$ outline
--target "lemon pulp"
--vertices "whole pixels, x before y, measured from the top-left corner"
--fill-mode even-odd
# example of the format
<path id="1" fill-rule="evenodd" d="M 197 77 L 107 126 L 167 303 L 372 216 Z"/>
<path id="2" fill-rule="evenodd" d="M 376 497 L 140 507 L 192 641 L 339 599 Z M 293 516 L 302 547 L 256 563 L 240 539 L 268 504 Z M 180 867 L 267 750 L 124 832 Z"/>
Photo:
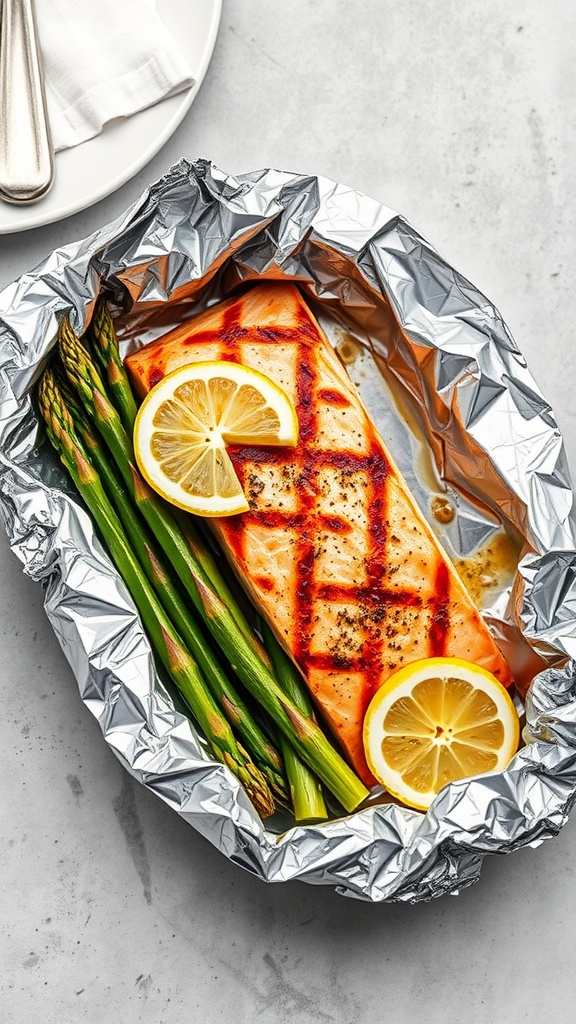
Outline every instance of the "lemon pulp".
<path id="1" fill-rule="evenodd" d="M 426 809 L 440 789 L 449 783 L 465 777 L 504 769 L 517 749 L 519 740 L 518 716 L 511 698 L 500 682 L 486 670 L 457 658 L 431 658 L 414 663 L 397 672 L 377 691 L 368 708 L 364 722 L 364 747 L 370 769 L 376 778 L 401 801 L 419 809 Z"/>

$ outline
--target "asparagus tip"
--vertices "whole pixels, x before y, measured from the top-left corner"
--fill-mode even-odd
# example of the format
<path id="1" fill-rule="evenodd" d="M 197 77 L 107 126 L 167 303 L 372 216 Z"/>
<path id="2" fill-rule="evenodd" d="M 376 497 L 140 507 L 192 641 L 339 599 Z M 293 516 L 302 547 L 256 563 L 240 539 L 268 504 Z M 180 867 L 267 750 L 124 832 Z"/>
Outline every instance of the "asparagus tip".
<path id="1" fill-rule="evenodd" d="M 275 810 L 275 804 L 267 783 L 249 759 L 247 759 L 245 765 L 240 765 L 225 751 L 224 756 L 226 765 L 236 776 L 244 787 L 260 816 L 266 818 L 273 814 Z M 239 747 L 241 754 L 248 758 L 244 751 Z"/>

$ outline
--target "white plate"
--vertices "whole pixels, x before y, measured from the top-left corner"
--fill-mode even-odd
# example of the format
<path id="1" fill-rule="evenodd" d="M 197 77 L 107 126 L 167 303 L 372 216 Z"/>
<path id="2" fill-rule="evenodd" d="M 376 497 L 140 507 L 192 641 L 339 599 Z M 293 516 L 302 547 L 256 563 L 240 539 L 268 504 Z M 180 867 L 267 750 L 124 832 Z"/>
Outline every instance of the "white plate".
<path id="1" fill-rule="evenodd" d="M 181 122 L 197 94 L 209 64 L 215 43 L 221 14 L 222 0 L 158 0 L 157 5 L 160 15 L 176 37 L 191 67 L 196 82 L 192 88 L 125 119 L 120 119 L 107 125 L 100 135 L 72 149 L 64 150 L 56 154 L 56 172 L 53 187 L 46 197 L 34 204 L 19 206 L 0 201 L 0 235 L 25 230 L 63 219 L 97 202 L 120 187 L 140 170 L 163 146 Z"/>

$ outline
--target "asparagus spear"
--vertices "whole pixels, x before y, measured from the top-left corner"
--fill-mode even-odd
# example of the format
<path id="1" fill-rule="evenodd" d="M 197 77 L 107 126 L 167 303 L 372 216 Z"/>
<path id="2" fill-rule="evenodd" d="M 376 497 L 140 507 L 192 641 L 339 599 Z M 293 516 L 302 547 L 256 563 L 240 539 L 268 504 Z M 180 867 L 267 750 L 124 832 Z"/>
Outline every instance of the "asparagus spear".
<path id="1" fill-rule="evenodd" d="M 201 629 L 172 582 L 150 538 L 146 537 L 139 517 L 106 454 L 98 437 L 91 428 L 68 386 L 60 381 L 56 372 L 55 377 L 66 408 L 70 413 L 78 435 L 114 506 L 134 551 L 156 593 L 186 646 L 196 660 L 216 702 L 247 748 L 274 793 L 282 803 L 288 803 L 288 798 L 282 772 L 282 762 L 275 748 L 255 721 L 249 709 L 230 681 L 212 650 L 206 642 Z M 52 413 L 59 418 L 61 407 L 58 403 Z"/>
<path id="2" fill-rule="evenodd" d="M 296 822 L 311 822 L 325 820 L 329 817 L 319 781 L 283 737 L 281 746 Z M 269 626 L 263 622 L 262 627 L 265 643 L 273 662 L 276 677 L 283 690 L 307 717 L 312 718 L 313 711 L 310 699 L 302 688 L 297 668 L 277 642 Z"/>
<path id="3" fill-rule="evenodd" d="M 176 521 L 164 504 L 141 478 L 134 464 L 132 444 L 121 423 L 119 415 L 107 397 L 104 385 L 87 351 L 64 318 L 60 323 L 59 347 L 63 365 L 85 408 L 94 421 L 118 466 L 130 493 L 159 542 L 219 647 L 223 650 L 239 678 L 284 734 L 302 759 L 308 764 L 347 811 L 355 809 L 368 795 L 368 790 L 335 750 L 315 722 L 309 720 L 283 692 L 252 644 L 248 642 L 230 611 L 220 598 L 188 545 Z"/>
<path id="4" fill-rule="evenodd" d="M 93 318 L 90 325 L 90 331 L 95 342 L 94 350 L 102 370 L 107 380 L 111 395 L 115 405 L 118 410 L 124 427 L 128 434 L 131 434 L 137 412 L 137 406 L 126 376 L 126 372 L 120 355 L 117 337 L 111 316 L 106 302 L 101 295 L 97 301 Z"/>
<path id="5" fill-rule="evenodd" d="M 213 700 L 196 663 L 184 645 L 147 580 L 124 534 L 122 526 L 105 493 L 98 474 L 90 462 L 77 435 L 52 371 L 48 368 L 41 379 L 38 392 L 39 408 L 47 427 L 48 435 L 94 518 L 106 543 L 113 561 L 126 584 L 140 613 L 148 636 L 163 665 L 191 708 L 215 755 L 235 773 L 262 816 L 273 814 L 274 803 L 265 779 L 236 740 L 228 723 Z"/>

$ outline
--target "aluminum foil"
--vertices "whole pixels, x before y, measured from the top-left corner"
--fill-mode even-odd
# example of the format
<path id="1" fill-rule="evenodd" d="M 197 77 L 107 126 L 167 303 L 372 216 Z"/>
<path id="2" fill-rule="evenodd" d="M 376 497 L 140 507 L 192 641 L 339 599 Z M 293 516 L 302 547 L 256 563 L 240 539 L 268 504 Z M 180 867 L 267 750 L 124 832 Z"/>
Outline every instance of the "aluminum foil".
<path id="1" fill-rule="evenodd" d="M 494 307 L 395 212 L 351 189 L 324 179 L 266 170 L 231 178 L 206 161 L 180 162 L 119 219 L 82 241 L 58 250 L 0 295 L 0 503 L 8 538 L 26 573 L 44 586 L 46 611 L 78 681 L 82 701 L 98 720 L 105 739 L 133 777 L 155 792 L 233 861 L 269 882 L 298 879 L 368 901 L 418 901 L 457 891 L 478 878 L 484 856 L 544 842 L 565 824 L 576 794 L 576 539 L 573 494 L 560 435 L 551 409 L 536 387 L 523 358 Z M 439 794 L 427 815 L 386 802 L 322 825 L 297 827 L 281 816 L 263 824 L 233 775 L 207 756 L 202 740 L 156 674 L 147 641 L 130 598 L 93 531 L 92 524 L 45 439 L 34 410 L 33 389 L 54 341 L 59 317 L 67 312 L 76 331 L 83 331 L 102 286 L 115 302 L 123 350 L 143 343 L 227 295 L 239 283 L 261 277 L 298 280 L 335 345 L 356 353 L 348 368 L 427 515 L 433 490 L 448 497 L 456 514 L 444 527 L 431 520 L 454 558 L 464 558 L 498 533 L 514 539 L 518 569 L 490 591 L 483 612 L 521 679 L 540 671 L 527 696 L 525 744 L 505 772 L 453 783 Z M 418 471 L 423 451 L 433 478 Z"/>

